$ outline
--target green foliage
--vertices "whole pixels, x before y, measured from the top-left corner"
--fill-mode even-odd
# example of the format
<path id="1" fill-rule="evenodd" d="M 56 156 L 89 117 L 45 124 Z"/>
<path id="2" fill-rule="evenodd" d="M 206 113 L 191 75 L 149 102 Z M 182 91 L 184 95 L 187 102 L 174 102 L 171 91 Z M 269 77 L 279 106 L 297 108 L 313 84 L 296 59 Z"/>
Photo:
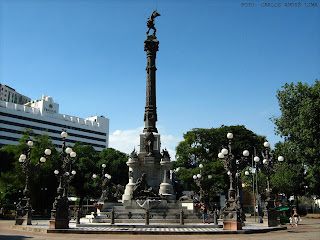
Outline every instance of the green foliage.
<path id="1" fill-rule="evenodd" d="M 248 149 L 252 154 L 254 146 L 257 150 L 257 151 L 262 150 L 263 143 L 265 139 L 265 136 L 260 136 L 247 129 L 243 126 L 221 126 L 220 128 L 216 128 L 206 129 L 197 128 L 187 132 L 184 136 L 184 141 L 180 142 L 176 149 L 177 153 L 177 165 L 184 167 L 189 168 L 195 163 L 200 162 L 208 162 L 217 159 L 217 154 L 221 151 L 222 147 L 226 147 L 228 143 L 226 136 L 228 132 L 232 132 L 234 136 L 233 140 L 232 151 L 235 156 L 242 156 L 243 150 Z"/>
<path id="2" fill-rule="evenodd" d="M 26 129 L 25 134 L 20 140 L 18 146 L 6 146 L 0 149 L 0 155 L 1 159 L 0 164 L 0 194 L 1 203 L 10 203 L 17 202 L 22 195 L 22 191 L 25 185 L 25 176 L 18 161 L 19 157 L 22 153 L 27 154 L 28 150 L 27 141 L 32 139 L 34 143 L 30 152 L 31 163 L 29 166 L 30 172 L 29 185 L 31 196 L 31 204 L 36 211 L 43 211 L 43 209 L 50 209 L 54 200 L 58 183 L 57 179 L 53 172 L 61 166 L 60 153 L 56 150 L 47 134 L 40 135 L 36 135 L 30 130 Z M 81 206 L 85 197 L 91 197 L 98 198 L 101 194 L 101 189 L 98 185 L 92 178 L 93 173 L 97 174 L 101 173 L 101 164 L 104 163 L 107 165 L 106 170 L 112 177 L 111 183 L 125 185 L 128 179 L 127 177 L 128 169 L 126 162 L 128 157 L 126 154 L 111 148 L 103 150 L 102 152 L 96 152 L 92 146 L 85 146 L 80 143 L 76 143 L 72 148 L 78 155 L 73 160 L 73 165 L 72 169 L 77 172 L 70 184 L 70 192 L 80 198 L 80 204 Z M 47 160 L 44 164 L 39 162 L 40 157 L 44 156 L 44 152 L 47 148 L 51 149 L 51 155 L 46 157 Z"/>
<path id="3" fill-rule="evenodd" d="M 294 161 L 301 162 L 306 165 L 308 170 L 306 178 L 308 180 L 309 190 L 315 194 L 320 195 L 320 188 L 318 187 L 320 183 L 320 118 L 320 83 L 317 79 L 313 85 L 304 84 L 300 82 L 296 84 L 293 83 L 284 85 L 282 90 L 278 90 L 277 95 L 281 112 L 282 113 L 280 117 L 273 117 L 272 120 L 276 126 L 276 133 L 284 137 L 286 142 L 290 142 L 290 149 L 294 151 L 295 156 Z"/>
<path id="4" fill-rule="evenodd" d="M 73 165 L 72 169 L 76 171 L 76 174 L 71 182 L 72 189 L 74 190 L 75 195 L 80 198 L 80 205 L 82 205 L 84 197 L 89 196 L 98 197 L 98 190 L 93 181 L 92 176 L 97 170 L 96 164 L 98 161 L 98 155 L 92 146 L 84 146 L 80 143 L 77 142 L 72 148 L 77 154 L 76 158 Z"/>
<path id="5" fill-rule="evenodd" d="M 297 195 L 301 193 L 303 188 L 303 169 L 302 165 L 292 164 L 286 162 L 280 166 L 276 173 L 271 176 L 271 182 L 274 194 L 275 193 L 283 193 L 288 197 L 293 195 Z"/>
<path id="6" fill-rule="evenodd" d="M 55 193 L 56 183 L 55 185 L 56 180 L 52 171 L 52 163 L 56 157 L 56 152 L 47 134 L 36 136 L 31 130 L 25 130 L 26 134 L 19 141 L 20 144 L 16 146 L 6 146 L 1 149 L 1 155 L 5 157 L 1 159 L 1 164 L 4 164 L 5 168 L 1 168 L 0 173 L 0 179 L 1 201 L 5 203 L 10 203 L 17 202 L 20 197 L 22 197 L 22 191 L 24 188 L 26 176 L 25 176 L 18 161 L 20 154 L 27 154 L 28 148 L 27 141 L 32 139 L 34 143 L 30 154 L 31 162 L 29 165 L 30 176 L 29 181 L 29 185 L 31 196 L 31 203 L 34 209 L 37 210 L 43 209 L 45 206 L 47 209 L 53 200 Z M 46 157 L 48 161 L 44 163 L 39 162 L 40 157 L 44 156 L 44 150 L 48 148 L 52 149 L 52 153 L 50 157 Z M 46 194 L 40 190 L 47 188 Z M 45 199 L 49 199 L 49 201 L 45 201 Z"/>
<path id="7" fill-rule="evenodd" d="M 253 172 L 250 172 L 250 170 L 252 171 L 252 168 L 251 168 L 247 167 L 249 168 L 244 169 L 241 176 L 242 176 L 242 181 L 243 183 L 246 187 L 246 191 L 251 193 L 255 192 L 255 194 L 256 194 L 258 190 L 259 195 L 263 196 L 264 199 L 265 197 L 265 191 L 267 187 L 267 176 L 260 171 L 259 170 L 253 173 Z M 245 175 L 245 171 L 248 171 L 251 173 L 247 176 Z M 258 186 L 256 185 L 257 183 L 258 185 Z M 254 191 L 253 189 L 254 186 Z"/>
<path id="8" fill-rule="evenodd" d="M 286 196 L 299 195 L 301 194 L 305 184 L 306 184 L 306 175 L 304 174 L 305 170 L 305 166 L 302 161 L 296 153 L 295 148 L 293 144 L 287 140 L 283 141 L 285 142 L 280 142 L 275 145 L 274 156 L 279 156 L 281 155 L 285 157 L 285 161 L 275 174 L 271 178 L 271 182 L 274 187 L 274 191 L 280 193 L 285 193 Z"/>
<path id="9" fill-rule="evenodd" d="M 176 174 L 176 178 L 182 182 L 188 189 L 196 190 L 197 188 L 193 180 L 192 176 L 200 172 L 199 165 L 201 162 L 203 165 L 202 174 L 205 178 L 203 180 L 203 188 L 209 191 L 212 196 L 220 192 L 226 192 L 229 185 L 229 179 L 221 162 L 217 157 L 222 148 L 228 146 L 228 140 L 226 136 L 228 132 L 232 132 L 234 136 L 232 143 L 232 153 L 237 157 L 242 156 L 242 152 L 246 149 L 253 153 L 254 146 L 257 151 L 261 151 L 265 140 L 265 137 L 256 134 L 242 126 L 222 126 L 219 128 L 203 129 L 197 128 L 184 134 L 184 141 L 180 142 L 176 149 L 177 155 L 176 154 L 177 161 L 173 163 L 173 168 L 181 167 L 180 171 Z M 208 174 L 212 176 L 211 180 L 207 179 Z M 251 165 L 251 157 L 247 164 L 247 165 Z"/>
<path id="10" fill-rule="evenodd" d="M 125 186 L 127 184 L 128 180 L 128 167 L 126 163 L 128 159 L 128 155 L 112 148 L 107 148 L 109 149 L 103 149 L 99 154 L 99 162 L 97 163 L 97 167 L 101 168 L 102 163 L 107 165 L 105 172 L 111 175 L 112 177 L 112 183 L 117 185 L 118 184 Z"/>

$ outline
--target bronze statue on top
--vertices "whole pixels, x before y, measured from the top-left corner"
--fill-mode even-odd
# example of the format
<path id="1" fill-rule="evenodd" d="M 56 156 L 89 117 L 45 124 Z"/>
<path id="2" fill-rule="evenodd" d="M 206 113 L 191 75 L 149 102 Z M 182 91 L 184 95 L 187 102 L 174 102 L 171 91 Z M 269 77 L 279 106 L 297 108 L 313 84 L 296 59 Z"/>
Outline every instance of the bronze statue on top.
<path id="1" fill-rule="evenodd" d="M 156 17 L 161 16 L 157 11 L 158 10 L 154 10 L 152 14 L 149 17 L 147 23 L 148 31 L 146 33 L 147 37 L 149 34 L 150 29 L 153 29 L 153 36 L 155 36 L 156 31 L 154 20 Z"/>

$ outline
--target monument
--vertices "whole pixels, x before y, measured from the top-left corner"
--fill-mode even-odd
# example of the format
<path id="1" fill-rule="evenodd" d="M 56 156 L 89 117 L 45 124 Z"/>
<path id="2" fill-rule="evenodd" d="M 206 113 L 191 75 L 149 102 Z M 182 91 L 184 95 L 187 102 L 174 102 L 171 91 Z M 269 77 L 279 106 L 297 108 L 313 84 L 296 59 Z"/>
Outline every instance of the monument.
<path id="1" fill-rule="evenodd" d="M 128 183 L 125 187 L 124 193 L 120 202 L 108 202 L 104 201 L 101 211 L 93 215 L 92 223 L 97 223 L 144 223 L 149 226 L 150 220 L 153 224 L 174 223 L 179 223 L 183 226 L 184 222 L 193 223 L 197 223 L 202 221 L 200 212 L 194 212 L 192 199 L 187 198 L 176 200 L 176 195 L 170 177 L 170 172 L 171 162 L 169 153 L 167 149 L 161 149 L 161 139 L 156 126 L 157 118 L 156 93 L 156 54 L 159 49 L 159 42 L 156 36 L 155 18 L 161 15 L 155 9 L 148 19 L 147 24 L 148 30 L 146 33 L 147 36 L 144 42 L 144 49 L 146 52 L 147 62 L 146 73 L 147 71 L 146 84 L 146 101 L 144 115 L 144 121 L 145 125 L 140 137 L 140 142 L 138 151 L 134 148 L 129 157 L 127 162 L 128 170 Z M 153 31 L 153 34 L 148 34 Z"/>
<path id="2" fill-rule="evenodd" d="M 146 102 L 144 116 L 145 127 L 140 135 L 140 150 L 138 154 L 135 149 L 130 155 L 126 165 L 129 167 L 129 182 L 126 186 L 124 194 L 122 198 L 123 203 L 131 203 L 132 200 L 143 199 L 152 199 L 175 200 L 175 196 L 171 182 L 170 184 L 169 173 L 171 164 L 170 159 L 170 155 L 166 149 L 161 151 L 161 146 L 160 135 L 156 127 L 157 117 L 156 94 L 156 54 L 159 49 L 159 42 L 156 36 L 156 31 L 154 19 L 160 15 L 155 9 L 148 19 L 147 23 L 148 31 L 146 32 L 147 38 L 144 42 L 144 49 L 146 52 L 147 62 L 146 73 L 147 71 L 146 92 Z M 153 30 L 153 35 L 149 34 L 150 30 Z"/>

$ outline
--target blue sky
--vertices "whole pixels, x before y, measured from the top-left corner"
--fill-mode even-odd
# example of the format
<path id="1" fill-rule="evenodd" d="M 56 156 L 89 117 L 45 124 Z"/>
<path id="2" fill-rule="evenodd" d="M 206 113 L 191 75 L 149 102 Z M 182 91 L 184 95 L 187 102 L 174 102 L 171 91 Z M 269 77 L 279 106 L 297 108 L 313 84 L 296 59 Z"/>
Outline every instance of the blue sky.
<path id="1" fill-rule="evenodd" d="M 161 16 L 156 19 L 157 37 L 160 42 L 157 58 L 157 85 L 158 129 L 162 137 L 162 147 L 168 147 L 172 156 L 178 142 L 183 139 L 183 134 L 194 128 L 215 128 L 224 125 L 243 125 L 260 135 L 265 135 L 272 145 L 282 139 L 274 135 L 274 125 L 269 118 L 280 114 L 275 92 L 285 84 L 299 81 L 313 84 L 315 79 L 320 79 L 320 1 L 290 0 L 291 3 L 301 3 L 301 7 L 287 7 L 283 4 L 289 1 L 273 0 L 252 0 L 254 7 L 242 7 L 243 1 L 187 0 L 183 1 L 173 0 L 144 1 L 112 0 L 0 0 L 0 83 L 11 86 L 21 93 L 33 99 L 39 99 L 42 94 L 52 96 L 54 100 L 60 104 L 60 113 L 83 117 L 102 115 L 110 119 L 110 146 L 125 152 L 129 152 L 138 145 L 138 139 L 144 125 L 143 118 L 145 102 L 146 60 L 144 45 L 147 18 L 157 5 L 157 9 Z M 281 3 L 281 7 L 266 7 L 264 3 Z M 304 3 L 317 2 L 317 7 L 305 7 Z"/>

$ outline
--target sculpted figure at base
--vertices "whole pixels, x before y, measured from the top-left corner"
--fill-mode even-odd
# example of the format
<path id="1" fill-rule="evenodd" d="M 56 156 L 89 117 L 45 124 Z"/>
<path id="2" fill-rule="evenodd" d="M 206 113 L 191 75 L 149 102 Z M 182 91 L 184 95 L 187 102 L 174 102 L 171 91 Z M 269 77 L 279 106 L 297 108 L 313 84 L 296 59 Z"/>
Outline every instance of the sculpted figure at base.
<path id="1" fill-rule="evenodd" d="M 153 147 L 155 139 L 155 138 L 152 132 L 147 132 L 146 135 L 145 142 L 145 146 L 146 152 L 147 152 L 149 156 L 151 156 L 153 152 Z"/>
<path id="2" fill-rule="evenodd" d="M 144 172 L 141 177 L 142 178 L 138 178 L 136 184 L 133 188 L 133 195 L 132 193 L 133 199 L 146 199 L 150 198 L 154 199 L 156 198 L 160 198 L 160 196 L 153 191 L 152 187 L 149 187 L 146 180 L 146 175 Z"/>
<path id="3" fill-rule="evenodd" d="M 165 147 L 164 151 L 163 149 L 161 153 L 162 155 L 162 159 L 168 161 L 170 161 L 170 157 L 171 158 L 169 153 Z"/>

